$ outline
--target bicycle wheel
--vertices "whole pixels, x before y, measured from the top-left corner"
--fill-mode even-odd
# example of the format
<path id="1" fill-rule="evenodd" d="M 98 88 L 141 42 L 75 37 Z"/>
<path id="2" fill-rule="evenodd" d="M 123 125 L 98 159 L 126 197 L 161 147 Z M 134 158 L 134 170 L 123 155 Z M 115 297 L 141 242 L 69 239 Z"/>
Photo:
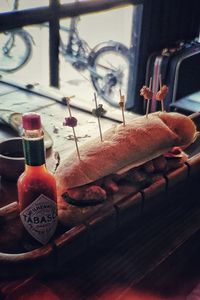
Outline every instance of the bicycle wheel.
<path id="1" fill-rule="evenodd" d="M 122 44 L 117 42 L 113 42 L 110 45 L 104 46 L 97 51 L 92 53 L 88 61 L 91 67 L 90 72 L 91 80 L 95 89 L 100 96 L 106 101 L 110 104 L 114 106 L 119 106 L 119 90 L 121 89 L 122 94 L 127 95 L 128 80 L 129 66 L 129 50 Z"/>
<path id="2" fill-rule="evenodd" d="M 8 73 L 13 72 L 21 68 L 27 63 L 30 58 L 32 54 L 32 42 L 30 38 L 28 33 L 23 29 L 18 29 L 16 30 L 8 31 L 0 34 L 0 71 Z"/>

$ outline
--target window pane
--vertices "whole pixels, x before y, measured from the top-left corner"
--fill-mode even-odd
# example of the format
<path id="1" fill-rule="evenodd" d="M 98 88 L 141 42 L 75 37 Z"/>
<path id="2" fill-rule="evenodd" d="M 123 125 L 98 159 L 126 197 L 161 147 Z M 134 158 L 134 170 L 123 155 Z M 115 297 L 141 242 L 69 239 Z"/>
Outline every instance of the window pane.
<path id="1" fill-rule="evenodd" d="M 0 8 L 0 12 L 6 12 L 11 11 L 15 9 L 19 9 L 17 10 L 23 9 L 34 8 L 42 6 L 48 6 L 49 2 L 49 0 L 2 0 L 0 1 L 1 3 Z"/>
<path id="2" fill-rule="evenodd" d="M 77 93 L 83 93 L 84 89 L 97 92 L 103 99 L 112 104 L 118 106 L 119 98 L 119 89 L 126 97 L 127 93 L 129 65 L 128 50 L 130 48 L 133 6 L 128 7 L 80 16 L 79 18 L 73 19 L 67 19 L 61 20 L 60 24 L 62 25 L 61 36 L 62 44 L 61 42 L 60 69 L 61 86 L 64 88 L 66 83 L 75 89 Z"/>
<path id="3" fill-rule="evenodd" d="M 23 83 L 39 83 L 47 85 L 49 84 L 49 60 L 48 49 L 49 41 L 48 27 L 40 25 L 35 25 L 33 26 L 28 26 L 18 29 L 6 32 L 0 34 L 0 49 L 3 49 L 0 53 L 0 72 L 4 77 L 9 78 L 9 77 L 13 80 L 21 81 Z"/>
<path id="4" fill-rule="evenodd" d="M 76 2 L 78 0 L 60 0 L 61 5 L 62 4 L 66 4 Z M 80 0 L 79 1 L 80 3 Z"/>

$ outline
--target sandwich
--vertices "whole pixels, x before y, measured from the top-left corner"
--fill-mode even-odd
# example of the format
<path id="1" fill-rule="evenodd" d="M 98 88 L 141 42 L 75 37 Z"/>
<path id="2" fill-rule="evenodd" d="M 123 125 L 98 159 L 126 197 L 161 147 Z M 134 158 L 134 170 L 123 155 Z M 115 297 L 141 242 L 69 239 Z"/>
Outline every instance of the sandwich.
<path id="1" fill-rule="evenodd" d="M 196 127 L 193 121 L 187 116 L 173 112 L 156 112 L 148 115 L 135 118 L 124 126 L 123 124 L 116 124 L 103 133 L 103 142 L 98 138 L 91 140 L 83 145 L 79 148 L 80 155 L 80 159 L 78 159 L 76 152 L 70 154 L 58 167 L 55 174 L 57 183 L 58 193 L 58 213 L 69 211 L 73 207 L 73 211 L 77 211 L 74 207 L 80 207 L 90 211 L 92 207 L 100 204 L 103 205 L 109 200 L 109 196 L 118 193 L 120 186 L 127 182 L 134 186 L 139 190 L 151 184 L 160 173 L 167 173 L 171 168 L 176 168 L 182 164 L 187 160 L 187 156 L 184 151 L 195 139 L 197 135 Z"/>

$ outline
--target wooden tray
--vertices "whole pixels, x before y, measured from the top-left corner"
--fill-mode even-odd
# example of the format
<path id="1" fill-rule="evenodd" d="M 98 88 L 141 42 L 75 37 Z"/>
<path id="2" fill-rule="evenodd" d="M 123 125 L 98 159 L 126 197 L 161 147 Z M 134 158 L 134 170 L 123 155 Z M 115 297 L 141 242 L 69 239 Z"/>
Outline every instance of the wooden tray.
<path id="1" fill-rule="evenodd" d="M 39 272 L 47 274 L 57 270 L 70 260 L 78 255 L 82 254 L 93 246 L 112 235 L 120 233 L 130 223 L 141 224 L 146 222 L 147 218 L 156 218 L 160 215 L 165 215 L 166 208 L 173 211 L 177 205 L 188 207 L 199 204 L 195 200 L 196 191 L 198 190 L 198 177 L 200 173 L 200 138 L 192 146 L 187 149 L 190 158 L 183 166 L 165 175 L 160 175 L 160 177 L 147 188 L 137 191 L 130 187 L 129 191 L 124 193 L 122 188 L 121 192 L 109 198 L 106 206 L 100 205 L 93 215 L 89 216 L 86 214 L 81 223 L 70 228 L 66 227 L 59 223 L 54 239 L 47 245 L 32 251 L 26 252 L 23 248 L 22 229 L 22 225 L 19 218 L 17 202 L 14 202 L 0 209 L 0 223 L 1 227 L 0 244 L 0 278 L 23 276 Z M 157 259 L 155 266 L 162 262 L 171 253 L 181 245 L 195 233 L 200 230 L 200 219 L 195 225 L 185 231 L 181 238 L 174 236 L 170 246 L 164 244 L 162 239 L 161 252 Z M 155 241 L 155 227 L 147 236 L 146 242 Z M 200 114 L 195 114 L 191 116 L 194 120 L 199 128 L 200 120 Z M 174 214 L 171 221 L 177 221 Z M 136 227 L 136 233 L 141 229 Z M 166 245 L 168 250 L 166 252 Z"/>

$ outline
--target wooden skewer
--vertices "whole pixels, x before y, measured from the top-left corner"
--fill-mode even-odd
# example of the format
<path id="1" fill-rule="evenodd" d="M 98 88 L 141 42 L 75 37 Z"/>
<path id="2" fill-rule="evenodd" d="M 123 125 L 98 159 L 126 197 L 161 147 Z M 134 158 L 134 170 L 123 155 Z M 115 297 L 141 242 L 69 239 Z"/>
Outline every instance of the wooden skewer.
<path id="1" fill-rule="evenodd" d="M 162 85 L 162 77 L 160 73 L 159 77 L 159 81 L 160 89 L 161 91 Z"/>
<path id="2" fill-rule="evenodd" d="M 160 73 L 159 78 L 160 91 L 162 88 L 162 78 Z M 161 102 L 161 109 L 163 113 L 164 111 L 164 99 L 162 99 Z"/>
<path id="3" fill-rule="evenodd" d="M 125 97 L 126 96 L 122 95 L 121 90 L 122 89 L 119 90 L 120 96 L 120 100 L 119 104 L 122 112 L 123 126 L 125 126 L 126 125 L 125 120 L 124 107 Z"/>
<path id="4" fill-rule="evenodd" d="M 150 103 L 150 99 L 147 100 L 146 114 L 146 118 L 148 118 L 148 115 Z"/>
<path id="5" fill-rule="evenodd" d="M 98 124 L 100 136 L 101 142 L 103 142 L 103 137 L 101 127 L 100 117 L 98 115 L 97 119 L 98 117 Z M 94 97 L 96 109 L 98 109 L 98 107 L 96 93 L 94 93 Z"/>
<path id="6" fill-rule="evenodd" d="M 150 103 L 150 99 L 147 99 L 147 103 L 146 112 L 146 118 L 148 118 L 149 109 Z M 152 88 L 152 76 L 150 79 L 149 86 L 149 90 L 153 89 Z"/>
<path id="7" fill-rule="evenodd" d="M 74 137 L 76 149 L 79 160 L 80 160 L 80 154 L 79 150 L 78 145 L 76 134 L 74 127 L 72 127 Z M 71 108 L 69 102 L 69 98 L 66 97 L 67 106 L 69 113 L 70 119 L 72 117 Z"/>

